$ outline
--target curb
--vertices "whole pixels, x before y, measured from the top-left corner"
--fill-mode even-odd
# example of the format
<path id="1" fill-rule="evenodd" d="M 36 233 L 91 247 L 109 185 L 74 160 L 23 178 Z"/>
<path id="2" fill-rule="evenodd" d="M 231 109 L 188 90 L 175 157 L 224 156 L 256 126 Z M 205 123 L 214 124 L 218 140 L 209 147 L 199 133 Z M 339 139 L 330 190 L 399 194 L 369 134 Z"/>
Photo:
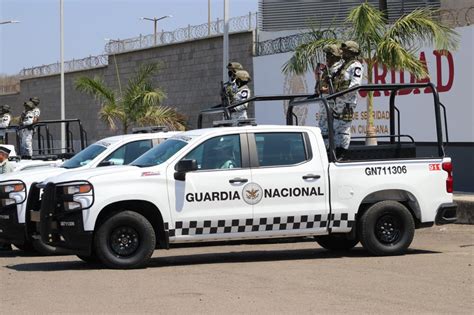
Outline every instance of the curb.
<path id="1" fill-rule="evenodd" d="M 457 214 L 457 219 L 456 224 L 474 224 L 474 194 L 455 194 L 453 200 L 458 205 Z"/>

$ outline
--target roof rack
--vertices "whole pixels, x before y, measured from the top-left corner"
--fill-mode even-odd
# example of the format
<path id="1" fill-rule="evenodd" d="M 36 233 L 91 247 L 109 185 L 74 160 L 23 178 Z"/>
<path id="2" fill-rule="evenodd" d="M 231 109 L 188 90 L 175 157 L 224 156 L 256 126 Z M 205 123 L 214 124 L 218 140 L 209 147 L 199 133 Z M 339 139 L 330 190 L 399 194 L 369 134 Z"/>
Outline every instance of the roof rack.
<path id="1" fill-rule="evenodd" d="M 224 120 L 214 121 L 213 123 L 213 127 L 226 127 L 245 126 L 256 126 L 257 124 L 255 120 L 255 118 L 246 118 L 248 119 L 228 120 Z"/>
<path id="2" fill-rule="evenodd" d="M 169 129 L 165 126 L 149 126 L 145 127 L 137 127 L 132 129 L 132 134 L 148 133 L 163 132 L 167 132 L 168 130 Z"/>

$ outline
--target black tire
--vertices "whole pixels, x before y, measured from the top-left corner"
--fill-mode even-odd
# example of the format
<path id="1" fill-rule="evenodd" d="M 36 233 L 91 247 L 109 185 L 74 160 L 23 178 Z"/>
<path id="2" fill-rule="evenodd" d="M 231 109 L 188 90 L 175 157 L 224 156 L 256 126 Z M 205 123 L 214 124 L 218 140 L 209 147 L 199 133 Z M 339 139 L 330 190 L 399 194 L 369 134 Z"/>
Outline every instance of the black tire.
<path id="1" fill-rule="evenodd" d="M 155 232 L 149 221 L 141 215 L 135 212 L 129 211 L 124 211 L 116 214 L 105 221 L 98 229 L 94 238 L 94 248 L 95 252 L 102 263 L 111 268 L 118 269 L 130 269 L 143 267 L 148 261 L 152 255 L 155 248 L 156 242 Z"/>
<path id="2" fill-rule="evenodd" d="M 346 234 L 334 234 L 330 235 L 319 236 L 315 237 L 316 242 L 322 247 L 329 250 L 338 251 L 346 251 L 351 249 L 359 243 L 359 239 L 349 239 Z"/>
<path id="3" fill-rule="evenodd" d="M 412 242 L 414 235 L 415 225 L 413 217 L 411 213 L 405 206 L 398 202 L 389 200 L 379 202 L 369 207 L 365 213 L 361 217 L 358 223 L 358 236 L 364 248 L 372 254 L 377 256 L 400 255 L 404 254 Z"/>

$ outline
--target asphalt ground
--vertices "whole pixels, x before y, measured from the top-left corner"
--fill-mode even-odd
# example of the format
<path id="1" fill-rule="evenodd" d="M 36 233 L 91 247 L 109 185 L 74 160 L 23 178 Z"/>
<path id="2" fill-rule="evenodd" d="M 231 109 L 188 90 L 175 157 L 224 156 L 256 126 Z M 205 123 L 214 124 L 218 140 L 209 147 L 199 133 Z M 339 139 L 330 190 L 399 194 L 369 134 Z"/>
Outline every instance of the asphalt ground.
<path id="1" fill-rule="evenodd" d="M 406 255 L 393 257 L 372 257 L 359 245 L 353 250 L 343 254 L 326 251 L 312 241 L 292 243 L 226 245 L 199 247 L 187 247 L 156 251 L 148 267 L 140 270 L 106 270 L 97 265 L 89 265 L 72 256 L 39 257 L 26 255 L 19 251 L 0 252 L 0 314 L 33 313 L 189 313 L 225 314 L 250 313 L 268 314 L 273 313 L 298 314 L 331 313 L 446 313 L 473 314 L 474 310 L 474 225 L 446 225 L 417 231 L 411 247 Z"/>

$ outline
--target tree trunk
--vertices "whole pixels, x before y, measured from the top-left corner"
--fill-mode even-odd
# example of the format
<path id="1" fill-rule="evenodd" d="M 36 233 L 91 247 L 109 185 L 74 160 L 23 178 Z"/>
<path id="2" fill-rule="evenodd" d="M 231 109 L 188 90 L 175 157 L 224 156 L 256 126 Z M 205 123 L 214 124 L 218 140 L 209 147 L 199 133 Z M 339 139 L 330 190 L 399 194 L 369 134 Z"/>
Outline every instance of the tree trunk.
<path id="1" fill-rule="evenodd" d="M 367 95 L 367 113 L 366 136 L 366 145 L 377 145 L 377 139 L 375 138 L 376 134 L 374 126 L 374 119 L 373 110 L 374 112 L 373 103 L 374 100 L 373 95 L 373 91 L 369 91 Z M 368 58 L 367 63 L 368 71 L 367 69 L 368 84 L 373 84 L 373 68 L 375 64 L 372 58 Z"/>

